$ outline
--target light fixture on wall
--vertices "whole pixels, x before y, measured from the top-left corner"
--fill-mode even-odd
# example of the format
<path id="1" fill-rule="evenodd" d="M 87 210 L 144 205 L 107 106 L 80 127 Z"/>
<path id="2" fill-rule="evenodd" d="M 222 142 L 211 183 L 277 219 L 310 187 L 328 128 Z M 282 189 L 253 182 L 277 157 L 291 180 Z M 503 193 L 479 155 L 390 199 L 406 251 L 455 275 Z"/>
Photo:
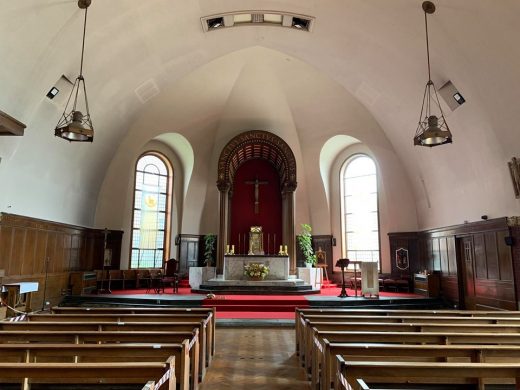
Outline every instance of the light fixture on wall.
<path id="1" fill-rule="evenodd" d="M 429 44 L 427 15 L 435 13 L 435 5 L 430 1 L 423 1 L 422 6 L 425 17 L 426 40 L 428 73 L 428 81 L 425 88 L 420 117 L 414 140 L 414 145 L 432 147 L 452 142 L 452 135 L 446 122 L 439 100 L 436 87 L 431 79 Z M 434 115 L 437 110 L 438 115 Z"/>
<path id="2" fill-rule="evenodd" d="M 83 65 L 85 42 L 87 15 L 87 10 L 91 3 L 91 0 L 78 0 L 78 7 L 85 10 L 81 57 L 80 72 L 74 83 L 71 93 L 69 97 L 62 116 L 55 129 L 55 136 L 62 138 L 71 142 L 93 142 L 94 130 L 90 116 L 86 90 L 83 74 Z M 83 98 L 84 102 L 84 106 L 78 105 L 78 97 Z M 85 114 L 83 114 L 80 108 L 85 108 Z"/>

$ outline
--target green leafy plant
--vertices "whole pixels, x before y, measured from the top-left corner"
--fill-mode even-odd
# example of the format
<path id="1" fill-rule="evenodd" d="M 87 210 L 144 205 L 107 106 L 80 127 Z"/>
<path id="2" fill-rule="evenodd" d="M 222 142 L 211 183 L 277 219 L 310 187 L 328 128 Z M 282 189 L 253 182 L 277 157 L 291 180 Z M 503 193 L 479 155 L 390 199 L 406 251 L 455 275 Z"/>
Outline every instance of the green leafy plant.
<path id="1" fill-rule="evenodd" d="M 213 266 L 215 248 L 215 244 L 217 237 L 215 234 L 208 234 L 203 237 L 204 243 L 204 262 L 206 266 Z"/>
<path id="2" fill-rule="evenodd" d="M 312 229 L 309 224 L 301 224 L 301 230 L 302 228 L 301 234 L 297 236 L 297 240 L 303 255 L 306 263 L 311 264 L 316 264 L 316 256 L 312 247 L 312 237 L 311 233 Z"/>

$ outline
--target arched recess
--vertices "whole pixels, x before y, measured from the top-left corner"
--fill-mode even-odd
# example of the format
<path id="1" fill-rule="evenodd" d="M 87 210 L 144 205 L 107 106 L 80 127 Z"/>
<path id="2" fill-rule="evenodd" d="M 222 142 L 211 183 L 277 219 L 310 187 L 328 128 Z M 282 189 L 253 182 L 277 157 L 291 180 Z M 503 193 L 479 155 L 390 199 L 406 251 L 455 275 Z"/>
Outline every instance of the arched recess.
<path id="1" fill-rule="evenodd" d="M 229 238 L 230 192 L 237 169 L 245 162 L 254 159 L 263 159 L 269 161 L 275 168 L 279 174 L 282 197 L 282 243 L 288 246 L 291 273 L 295 273 L 296 268 L 295 249 L 294 208 L 294 193 L 297 187 L 296 174 L 296 162 L 293 152 L 287 143 L 276 135 L 267 131 L 253 130 L 241 133 L 229 141 L 223 149 L 219 157 L 217 186 L 220 195 L 219 214 L 219 236 L 217 252 L 217 272 L 222 272 L 223 265 L 224 249 L 226 243 Z"/>

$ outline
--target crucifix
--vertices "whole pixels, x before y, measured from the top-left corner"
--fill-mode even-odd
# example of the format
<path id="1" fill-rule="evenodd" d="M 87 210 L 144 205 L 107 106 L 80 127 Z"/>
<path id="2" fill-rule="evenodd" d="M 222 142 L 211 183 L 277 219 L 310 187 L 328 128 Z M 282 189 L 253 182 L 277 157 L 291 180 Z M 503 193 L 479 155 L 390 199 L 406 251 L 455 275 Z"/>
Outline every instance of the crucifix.
<path id="1" fill-rule="evenodd" d="M 268 184 L 268 182 L 266 181 L 259 181 L 258 177 L 253 181 L 246 181 L 245 184 L 252 185 L 254 185 L 254 198 L 255 196 L 254 205 L 254 210 L 255 214 L 259 214 L 259 186 L 261 185 Z"/>

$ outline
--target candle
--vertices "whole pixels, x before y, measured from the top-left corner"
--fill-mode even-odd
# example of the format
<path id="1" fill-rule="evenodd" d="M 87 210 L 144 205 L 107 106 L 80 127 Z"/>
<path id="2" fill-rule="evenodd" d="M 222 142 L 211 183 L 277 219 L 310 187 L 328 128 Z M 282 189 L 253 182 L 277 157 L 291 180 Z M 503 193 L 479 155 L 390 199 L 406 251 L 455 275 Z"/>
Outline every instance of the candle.
<path id="1" fill-rule="evenodd" d="M 239 232 L 238 236 L 239 244 L 238 243 L 239 249 L 238 247 L 239 253 L 240 255 L 241 251 L 241 235 Z"/>
<path id="2" fill-rule="evenodd" d="M 283 252 L 283 245 L 280 245 L 280 248 L 279 251 L 281 255 Z"/>
<path id="3" fill-rule="evenodd" d="M 229 245 L 226 245 L 226 253 L 229 253 Z"/>
<path id="4" fill-rule="evenodd" d="M 289 254 L 288 253 L 288 250 L 287 245 L 285 245 L 284 250 L 285 255 Z"/>
<path id="5" fill-rule="evenodd" d="M 271 253 L 270 252 L 270 235 L 268 232 L 267 239 L 267 254 Z"/>
<path id="6" fill-rule="evenodd" d="M 231 248 L 231 253 L 233 253 L 234 255 L 235 249 L 235 245 L 232 245 Z"/>

